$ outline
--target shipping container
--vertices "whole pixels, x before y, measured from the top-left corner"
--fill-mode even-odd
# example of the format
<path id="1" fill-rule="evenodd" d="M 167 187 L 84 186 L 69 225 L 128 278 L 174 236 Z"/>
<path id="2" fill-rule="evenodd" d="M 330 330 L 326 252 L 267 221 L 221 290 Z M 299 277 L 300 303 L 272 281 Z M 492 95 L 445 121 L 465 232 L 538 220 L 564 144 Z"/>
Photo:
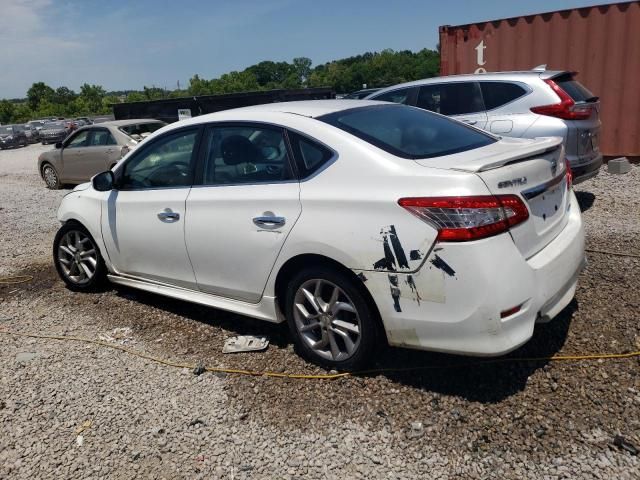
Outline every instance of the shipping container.
<path id="1" fill-rule="evenodd" d="M 530 70 L 545 63 L 548 70 L 565 70 L 578 72 L 577 79 L 599 97 L 601 102 L 600 116 L 602 123 L 601 150 L 605 156 L 640 156 L 640 1 L 633 1 L 565 10 L 463 25 L 440 27 L 441 75 L 449 75 L 501 71 Z"/>
<path id="2" fill-rule="evenodd" d="M 186 117 L 193 117 L 204 114 L 240 107 L 286 101 L 326 99 L 335 98 L 335 92 L 330 88 L 285 89 L 236 93 L 228 94 L 186 97 L 147 101 L 113 104 L 113 112 L 116 120 L 144 118 L 151 118 L 161 120 L 170 123 Z"/>

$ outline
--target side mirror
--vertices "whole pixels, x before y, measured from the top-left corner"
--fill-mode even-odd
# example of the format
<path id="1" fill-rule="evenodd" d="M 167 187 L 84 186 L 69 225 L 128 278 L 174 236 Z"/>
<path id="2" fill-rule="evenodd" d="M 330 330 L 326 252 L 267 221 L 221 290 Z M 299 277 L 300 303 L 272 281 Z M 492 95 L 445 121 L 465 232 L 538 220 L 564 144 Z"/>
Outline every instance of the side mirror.
<path id="1" fill-rule="evenodd" d="M 63 145 L 62 142 L 58 142 L 55 144 L 55 148 L 57 149 L 61 149 Z"/>
<path id="2" fill-rule="evenodd" d="M 94 189 L 101 192 L 113 190 L 114 184 L 115 178 L 113 172 L 110 170 L 98 174 L 93 177 L 91 181 Z"/>

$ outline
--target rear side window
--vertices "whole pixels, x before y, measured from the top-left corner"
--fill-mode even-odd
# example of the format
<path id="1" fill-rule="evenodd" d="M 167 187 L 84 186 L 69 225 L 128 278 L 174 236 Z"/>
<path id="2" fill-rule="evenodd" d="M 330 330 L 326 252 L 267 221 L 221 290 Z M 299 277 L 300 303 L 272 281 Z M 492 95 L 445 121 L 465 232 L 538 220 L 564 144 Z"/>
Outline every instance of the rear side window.
<path id="1" fill-rule="evenodd" d="M 450 83 L 427 85 L 421 87 L 418 95 L 417 106 L 424 109 L 449 116 L 466 114 L 480 112 L 485 109 L 480 88 L 477 82 L 456 82 Z"/>
<path id="2" fill-rule="evenodd" d="M 372 99 L 372 100 L 392 102 L 402 104 L 408 104 L 411 90 L 411 88 L 405 88 L 388 92 L 380 95 Z"/>
<path id="3" fill-rule="evenodd" d="M 595 97 L 592 92 L 591 92 L 579 82 L 573 79 L 573 75 L 565 75 L 552 79 L 561 88 L 576 102 L 585 102 L 594 101 Z"/>
<path id="4" fill-rule="evenodd" d="M 492 110 L 507 104 L 526 94 L 527 92 L 523 87 L 514 83 L 506 82 L 500 82 L 482 81 L 480 84 L 486 110 Z"/>
<path id="5" fill-rule="evenodd" d="M 378 105 L 345 110 L 322 116 L 318 119 L 339 128 L 392 154 L 406 159 L 421 159 L 447 155 L 479 148 L 497 142 L 494 137 L 454 121 L 420 109 L 396 105 Z"/>
<path id="6" fill-rule="evenodd" d="M 90 146 L 99 146 L 116 145 L 117 143 L 109 131 L 105 130 L 94 130 L 92 138 L 90 142 Z"/>
<path id="7" fill-rule="evenodd" d="M 288 134 L 294 154 L 296 158 L 298 169 L 300 172 L 300 178 L 305 178 L 321 168 L 325 164 L 333 157 L 333 152 L 327 148 L 308 138 L 300 135 L 294 132 L 289 131 Z"/>

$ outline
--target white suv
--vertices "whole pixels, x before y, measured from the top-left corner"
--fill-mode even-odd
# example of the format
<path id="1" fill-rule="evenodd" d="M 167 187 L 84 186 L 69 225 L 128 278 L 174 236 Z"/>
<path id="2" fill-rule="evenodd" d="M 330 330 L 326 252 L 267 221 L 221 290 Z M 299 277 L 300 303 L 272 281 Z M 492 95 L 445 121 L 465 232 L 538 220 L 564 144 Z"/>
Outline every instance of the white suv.
<path id="1" fill-rule="evenodd" d="M 448 118 L 413 107 L 359 100 L 277 103 L 214 113 L 172 124 L 153 133 L 111 171 L 103 172 L 65 196 L 57 214 L 62 225 L 54 240 L 54 261 L 59 274 L 70 288 L 86 292 L 105 280 L 274 322 L 288 321 L 298 352 L 323 366 L 342 369 L 357 368 L 369 359 L 378 343 L 465 354 L 498 355 L 516 348 L 531 337 L 535 322 L 551 320 L 572 300 L 584 256 L 584 230 L 560 138 L 502 139 Z"/>
<path id="2" fill-rule="evenodd" d="M 576 80 L 573 72 L 534 70 L 519 72 L 506 72 L 438 77 L 392 86 L 369 95 L 366 99 L 388 101 L 410 105 L 443 114 L 498 135 L 527 138 L 558 136 L 563 138 L 567 156 L 574 175 L 575 184 L 597 175 L 603 160 L 598 145 L 600 127 L 598 98 Z"/>

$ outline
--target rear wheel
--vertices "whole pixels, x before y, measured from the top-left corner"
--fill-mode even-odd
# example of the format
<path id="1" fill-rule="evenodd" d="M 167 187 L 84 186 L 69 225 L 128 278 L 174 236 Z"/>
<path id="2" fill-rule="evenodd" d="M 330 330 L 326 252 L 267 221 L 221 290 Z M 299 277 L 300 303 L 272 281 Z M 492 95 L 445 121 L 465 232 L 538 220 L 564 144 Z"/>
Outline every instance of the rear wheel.
<path id="1" fill-rule="evenodd" d="M 52 165 L 46 164 L 42 170 L 42 176 L 48 188 L 54 190 L 61 188 L 61 184 L 59 178 L 55 169 Z"/>
<path id="2" fill-rule="evenodd" d="M 353 370 L 363 367 L 370 359 L 377 341 L 377 326 L 374 312 L 363 294 L 352 279 L 345 274 L 330 268 L 318 266 L 304 269 L 292 278 L 288 286 L 286 299 L 287 319 L 298 353 L 308 360 L 324 367 L 342 370 Z"/>
<path id="3" fill-rule="evenodd" d="M 78 223 L 67 223 L 60 228 L 54 239 L 53 254 L 56 270 L 61 278 L 71 290 L 80 291 L 92 291 L 98 289 L 106 283 L 107 270 L 97 245 L 87 230 Z"/>

